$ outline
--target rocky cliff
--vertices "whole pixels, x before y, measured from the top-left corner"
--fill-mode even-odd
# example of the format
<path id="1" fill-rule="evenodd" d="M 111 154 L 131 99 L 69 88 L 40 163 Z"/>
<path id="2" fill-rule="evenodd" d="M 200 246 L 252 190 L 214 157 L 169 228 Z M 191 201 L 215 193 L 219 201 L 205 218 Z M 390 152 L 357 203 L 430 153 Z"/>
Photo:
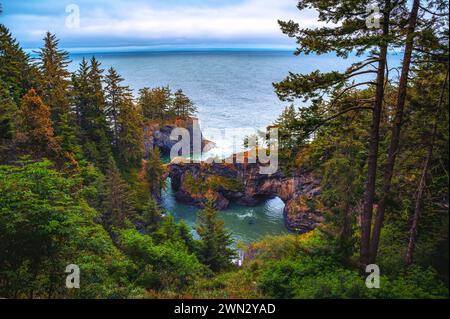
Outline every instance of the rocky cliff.
<path id="1" fill-rule="evenodd" d="M 287 178 L 280 172 L 270 175 L 259 174 L 259 164 L 243 163 L 228 164 L 222 163 L 184 163 L 173 161 L 168 167 L 168 175 L 171 179 L 172 186 L 177 200 L 202 207 L 206 200 L 206 192 L 213 193 L 216 209 L 226 209 L 231 201 L 243 205 L 253 206 L 269 198 L 279 197 L 285 204 L 284 215 L 287 228 L 293 232 L 302 233 L 311 231 L 324 220 L 316 200 L 320 194 L 320 181 L 311 174 L 306 172 Z"/>
<path id="2" fill-rule="evenodd" d="M 161 122 L 149 121 L 144 127 L 145 158 L 147 158 L 150 150 L 157 146 L 163 155 L 168 157 L 172 148 L 179 140 L 171 140 L 170 137 L 173 130 L 177 128 L 185 128 L 189 133 L 190 137 L 194 136 L 194 127 L 199 130 L 201 138 L 201 145 L 202 149 L 215 147 L 214 143 L 204 138 L 201 132 L 196 118 L 178 118 L 173 120 Z M 192 150 L 193 141 L 191 140 L 190 144 Z"/>

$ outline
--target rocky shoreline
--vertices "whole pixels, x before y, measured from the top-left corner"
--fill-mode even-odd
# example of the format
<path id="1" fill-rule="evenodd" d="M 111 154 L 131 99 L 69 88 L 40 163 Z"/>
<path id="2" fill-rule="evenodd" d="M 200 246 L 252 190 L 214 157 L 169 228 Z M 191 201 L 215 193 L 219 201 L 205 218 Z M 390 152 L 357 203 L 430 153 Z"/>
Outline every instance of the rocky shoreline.
<path id="1" fill-rule="evenodd" d="M 278 197 L 285 203 L 284 213 L 285 226 L 289 231 L 297 233 L 304 233 L 312 230 L 325 220 L 317 200 L 321 193 L 320 180 L 309 172 L 300 172 L 293 176 L 286 177 L 279 169 L 275 174 L 270 175 L 260 174 L 260 163 L 248 163 L 248 157 L 245 163 L 213 163 L 199 162 L 185 163 L 180 159 L 176 159 L 167 165 L 166 178 L 170 177 L 176 200 L 186 204 L 203 207 L 206 201 L 206 194 L 212 195 L 217 210 L 224 210 L 232 203 L 247 206 L 254 206 L 268 199 Z M 178 142 L 170 139 L 172 130 L 179 127 L 187 129 L 192 137 L 196 118 L 178 119 L 171 123 L 160 124 L 156 123 L 148 123 L 144 129 L 146 157 L 156 145 L 164 156 L 169 156 L 171 148 Z M 202 134 L 202 149 L 206 147 L 214 147 L 214 143 L 205 139 Z"/>
<path id="2" fill-rule="evenodd" d="M 325 220 L 317 201 L 321 191 L 320 181 L 311 174 L 305 172 L 294 177 L 286 177 L 280 172 L 270 175 L 259 174 L 259 164 L 253 163 L 236 164 L 214 163 L 179 163 L 175 161 L 168 165 L 168 175 L 171 179 L 172 186 L 177 200 L 184 203 L 202 207 L 206 201 L 206 192 L 213 196 L 216 208 L 220 210 L 227 208 L 231 202 L 247 206 L 254 206 L 268 199 L 278 197 L 285 203 L 284 214 L 285 224 L 288 230 L 297 233 L 304 233 L 314 229 Z"/>

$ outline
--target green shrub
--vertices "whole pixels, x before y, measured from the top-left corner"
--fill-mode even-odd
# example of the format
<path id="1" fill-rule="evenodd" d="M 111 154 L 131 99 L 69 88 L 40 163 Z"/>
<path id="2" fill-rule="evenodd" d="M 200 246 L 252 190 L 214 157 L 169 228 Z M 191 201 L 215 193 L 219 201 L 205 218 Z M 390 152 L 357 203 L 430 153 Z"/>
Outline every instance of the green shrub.
<path id="1" fill-rule="evenodd" d="M 152 289 L 165 289 L 163 288 L 179 289 L 183 288 L 190 284 L 204 272 L 204 266 L 200 264 L 196 256 L 188 252 L 187 248 L 181 243 L 166 242 L 162 244 L 156 245 L 150 236 L 142 234 L 134 229 L 129 229 L 120 231 L 120 244 L 125 253 L 135 262 L 138 267 L 138 278 L 139 282 L 147 284 L 145 288 Z"/>

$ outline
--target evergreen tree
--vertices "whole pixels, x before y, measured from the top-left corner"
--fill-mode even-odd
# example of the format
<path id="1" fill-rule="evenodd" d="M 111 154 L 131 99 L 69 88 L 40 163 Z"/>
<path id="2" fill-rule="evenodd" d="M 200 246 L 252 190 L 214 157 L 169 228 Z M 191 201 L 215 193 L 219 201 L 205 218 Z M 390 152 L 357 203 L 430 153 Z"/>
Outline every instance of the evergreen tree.
<path id="1" fill-rule="evenodd" d="M 143 111 L 143 114 L 146 119 L 155 120 L 162 120 L 167 118 L 172 105 L 172 95 L 169 87 L 159 87 L 152 89 L 148 88 L 144 88 L 139 91 L 139 97 L 138 102 Z"/>
<path id="2" fill-rule="evenodd" d="M 449 113 L 449 105 L 448 66 L 429 59 L 414 70 L 415 77 L 411 80 L 412 84 L 409 88 L 410 113 L 405 115 L 407 119 L 402 132 L 402 147 L 397 155 L 399 159 L 396 168 L 396 174 L 392 184 L 392 192 L 390 200 L 392 206 L 397 205 L 403 195 L 408 196 L 408 203 L 411 214 L 407 218 L 408 234 L 409 240 L 405 255 L 405 264 L 408 266 L 423 259 L 434 265 L 448 278 L 448 211 L 449 195 L 448 191 L 449 135 L 448 127 Z M 397 181 L 399 175 L 414 177 L 407 180 L 411 186 L 405 191 L 403 179 L 401 184 Z M 389 222 L 394 214 L 388 214 L 385 222 Z M 404 156 L 405 150 L 411 150 Z"/>
<path id="3" fill-rule="evenodd" d="M 380 201 L 379 201 L 371 240 L 370 251 L 370 262 L 375 263 L 378 252 L 382 226 L 384 221 L 384 216 L 387 209 L 396 160 L 400 143 L 400 139 L 407 96 L 408 82 L 413 63 L 414 48 L 420 40 L 421 37 L 426 39 L 428 46 L 417 55 L 423 59 L 417 59 L 416 63 L 421 60 L 432 60 L 437 58 L 443 60 L 448 59 L 448 3 L 440 1 L 427 1 L 427 8 L 421 6 L 421 0 L 414 0 L 409 15 L 405 43 L 403 51 L 404 53 L 399 81 L 396 101 L 394 109 L 394 116 L 389 147 L 387 160 L 384 168 L 383 185 Z M 435 30 L 430 30 L 430 21 L 432 24 Z"/>
<path id="4" fill-rule="evenodd" d="M 29 56 L 23 51 L 6 26 L 0 23 L 0 162 L 15 158 L 12 148 L 12 139 L 15 134 L 14 129 L 14 119 L 16 110 L 20 107 L 22 97 L 36 84 L 37 76 L 37 70 L 30 62 Z"/>
<path id="5" fill-rule="evenodd" d="M 120 128 L 119 119 L 120 111 L 123 106 L 128 108 L 129 101 L 132 97 L 130 88 L 121 84 L 124 80 L 117 72 L 112 66 L 105 77 L 105 81 L 106 87 L 105 86 L 106 108 L 106 113 L 109 125 L 112 129 L 113 137 L 113 146 L 117 149 L 119 144 L 119 140 Z"/>
<path id="6" fill-rule="evenodd" d="M 2 80 L 0 80 L 0 163 L 4 163 L 7 159 L 12 157 L 8 150 L 12 147 L 12 142 L 15 132 L 15 127 L 14 123 L 17 110 L 16 104 L 11 96 L 9 91 L 6 86 Z"/>
<path id="7" fill-rule="evenodd" d="M 152 198 L 150 198 L 145 208 L 142 216 L 142 220 L 145 226 L 146 231 L 150 233 L 156 231 L 159 227 L 162 220 L 163 211 L 162 210 L 158 205 L 156 201 Z"/>
<path id="8" fill-rule="evenodd" d="M 378 162 L 378 153 L 380 137 L 380 124 L 384 102 L 384 97 L 386 80 L 387 54 L 390 48 L 398 47 L 402 39 L 399 33 L 407 22 L 407 10 L 405 1 L 393 2 L 389 0 L 376 2 L 380 12 L 380 28 L 370 26 L 372 12 L 366 10 L 371 1 L 299 0 L 298 5 L 299 10 L 314 9 L 318 11 L 320 21 L 334 23 L 335 27 L 325 26 L 313 29 L 309 28 L 302 29 L 299 24 L 292 21 L 280 22 L 282 30 L 285 34 L 296 39 L 298 44 L 297 55 L 314 53 L 319 54 L 334 52 L 340 57 L 345 58 L 354 53 L 358 56 L 365 54 L 369 57 L 351 65 L 345 72 L 334 71 L 326 73 L 315 71 L 306 75 L 291 73 L 283 82 L 275 84 L 278 95 L 285 100 L 292 100 L 299 98 L 306 100 L 312 100 L 313 106 L 306 111 L 312 125 L 305 130 L 311 134 L 321 125 L 341 115 L 354 111 L 371 110 L 372 114 L 367 160 L 367 175 L 365 183 L 364 203 L 361 218 L 360 262 L 362 266 L 367 265 L 370 261 L 370 247 L 372 220 Z M 326 114 L 317 113 L 317 104 L 324 102 L 324 97 L 332 95 L 332 100 L 328 103 L 331 107 L 348 92 L 359 86 L 369 86 L 374 88 L 375 92 L 372 98 L 360 101 L 356 100 L 350 108 L 340 110 L 337 114 Z M 374 80 L 361 80 L 361 76 L 374 75 Z"/>
<path id="9" fill-rule="evenodd" d="M 89 62 L 84 57 L 80 63 L 78 70 L 72 74 L 72 95 L 71 93 L 75 114 L 76 118 L 76 122 L 79 132 L 80 138 L 82 141 L 82 134 L 81 129 L 84 124 L 86 111 L 90 102 L 89 72 L 90 72 Z"/>
<path id="10" fill-rule="evenodd" d="M 85 59 L 83 60 L 77 73 L 73 75 L 74 90 L 75 111 L 77 115 L 77 121 L 79 124 L 79 136 L 83 146 L 84 154 L 88 160 L 94 163 L 105 172 L 112 155 L 111 151 L 110 134 L 105 113 L 105 99 L 102 84 L 102 74 L 103 72 L 97 59 L 93 57 L 88 65 Z"/>
<path id="11" fill-rule="evenodd" d="M 169 243 L 176 244 L 180 242 L 181 238 L 179 232 L 178 226 L 174 218 L 171 214 L 167 214 L 161 221 L 157 230 L 151 235 L 157 243 Z"/>
<path id="12" fill-rule="evenodd" d="M 131 220 L 135 218 L 134 214 L 135 214 L 133 202 L 133 195 L 129 188 L 128 184 L 123 179 L 120 172 L 113 159 L 108 164 L 108 168 L 105 174 L 103 185 L 101 187 L 102 190 L 100 196 L 101 201 L 100 205 L 103 217 L 103 224 L 107 230 L 112 231 L 114 227 L 124 227 L 127 219 Z"/>
<path id="13" fill-rule="evenodd" d="M 88 206 L 79 192 L 75 192 L 77 179 L 68 178 L 63 174 L 51 168 L 53 163 L 46 161 L 35 163 L 20 161 L 17 166 L 0 166 L 0 231 L 0 296 L 8 298 L 104 298 L 121 295 L 124 284 L 129 285 L 126 271 L 130 266 L 129 261 L 114 245 L 107 233 L 97 220 L 98 213 Z M 82 289 L 67 289 L 63 283 L 67 275 L 64 270 L 68 264 L 75 264 L 80 267 L 82 276 Z"/>
<path id="14" fill-rule="evenodd" d="M 48 31 L 44 39 L 44 47 L 38 52 L 39 58 L 39 62 L 38 64 L 41 75 L 41 85 L 40 89 L 43 100 L 50 108 L 51 114 L 51 118 L 55 126 L 55 131 L 58 135 L 60 132 L 60 126 L 64 116 L 70 112 L 69 85 L 70 87 L 70 74 L 67 68 L 70 62 L 69 57 L 69 53 L 58 48 L 59 42 L 54 35 L 49 32 Z"/>
<path id="15" fill-rule="evenodd" d="M 54 159 L 60 156 L 61 152 L 60 146 L 54 135 L 49 107 L 43 103 L 42 99 L 38 96 L 35 90 L 32 89 L 23 97 L 20 109 L 17 113 L 16 124 L 16 132 L 15 141 L 24 154 L 30 155 L 35 159 L 39 159 L 46 157 Z"/>
<path id="16" fill-rule="evenodd" d="M 197 253 L 198 251 L 198 241 L 194 240 L 192 234 L 192 228 L 186 224 L 185 220 L 181 220 L 178 224 L 178 229 L 179 235 L 182 241 L 184 242 L 187 249 L 189 253 Z"/>
<path id="17" fill-rule="evenodd" d="M 20 105 L 22 96 L 36 84 L 37 76 L 37 71 L 35 67 L 31 65 L 29 56 L 23 51 L 6 26 L 0 23 L 0 82 L 2 82 L 2 88 L 6 90 L 17 106 Z"/>
<path id="18" fill-rule="evenodd" d="M 134 103 L 132 99 L 129 97 L 120 102 L 120 111 L 118 115 L 117 122 L 119 126 L 118 147 L 118 152 L 121 162 L 128 166 L 136 167 L 140 167 L 144 154 L 143 120 L 140 108 Z"/>
<path id="19" fill-rule="evenodd" d="M 234 251 L 229 247 L 232 243 L 231 235 L 225 228 L 223 221 L 218 218 L 213 199 L 209 196 L 207 203 L 206 201 L 205 208 L 199 213 L 196 226 L 196 230 L 201 239 L 199 254 L 203 263 L 209 266 L 212 270 L 217 272 L 225 269 L 229 267 L 232 259 L 235 255 Z"/>
<path id="20" fill-rule="evenodd" d="M 274 126 L 278 128 L 279 146 L 279 161 L 285 171 L 288 172 L 292 171 L 295 167 L 295 162 L 294 160 L 299 150 L 304 144 L 304 132 L 302 132 L 301 118 L 293 105 L 285 108 L 285 109 L 279 118 L 275 122 Z"/>
<path id="21" fill-rule="evenodd" d="M 181 89 L 178 89 L 174 94 L 173 101 L 171 109 L 175 116 L 182 117 L 187 117 L 194 116 L 197 110 L 194 104 L 189 98 L 189 97 L 185 95 Z"/>
<path id="22" fill-rule="evenodd" d="M 164 169 L 161 162 L 161 156 L 159 148 L 155 147 L 150 153 L 150 157 L 146 164 L 146 176 L 149 186 L 150 193 L 156 198 L 160 198 L 162 187 L 163 189 L 163 177 Z"/>

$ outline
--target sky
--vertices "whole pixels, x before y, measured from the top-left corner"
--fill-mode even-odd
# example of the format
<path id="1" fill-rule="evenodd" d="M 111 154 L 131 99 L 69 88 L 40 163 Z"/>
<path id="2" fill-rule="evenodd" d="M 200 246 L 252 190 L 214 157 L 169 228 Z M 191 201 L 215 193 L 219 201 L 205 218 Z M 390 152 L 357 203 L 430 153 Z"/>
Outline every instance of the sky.
<path id="1" fill-rule="evenodd" d="M 295 47 L 295 41 L 282 34 L 276 20 L 287 20 L 292 19 L 304 26 L 317 26 L 316 14 L 312 11 L 299 11 L 296 7 L 297 0 L 119 0 L 0 0 L 4 11 L 0 18 L 0 22 L 6 25 L 24 48 L 38 48 L 45 33 L 49 31 L 56 34 L 64 48 L 140 46 L 168 47 L 259 47 L 264 48 Z M 79 11 L 79 20 L 76 18 Z"/>

